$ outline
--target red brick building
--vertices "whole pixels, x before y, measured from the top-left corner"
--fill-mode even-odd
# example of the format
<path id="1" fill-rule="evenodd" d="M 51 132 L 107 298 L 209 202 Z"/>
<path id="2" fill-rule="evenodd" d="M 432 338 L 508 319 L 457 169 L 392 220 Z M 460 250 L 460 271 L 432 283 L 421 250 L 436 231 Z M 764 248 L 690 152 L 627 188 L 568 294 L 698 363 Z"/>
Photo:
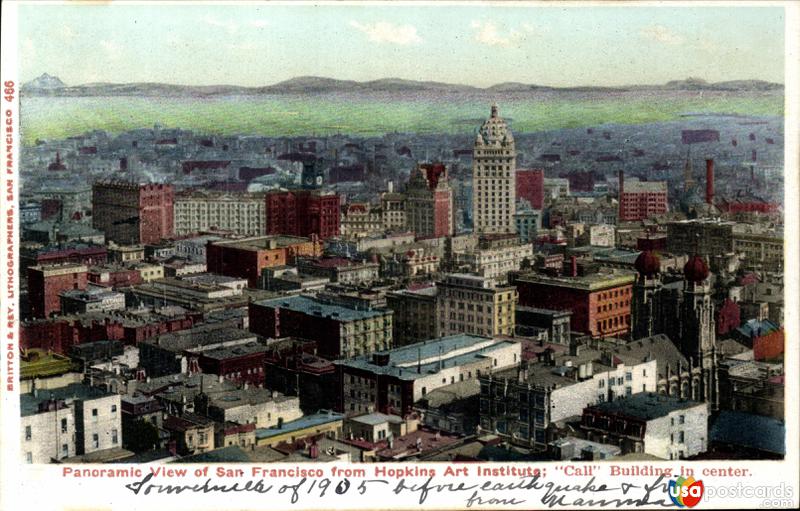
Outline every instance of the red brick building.
<path id="1" fill-rule="evenodd" d="M 79 264 L 64 264 L 60 265 L 41 265 L 28 268 L 28 288 L 31 318 L 46 318 L 53 314 L 61 311 L 61 307 L 59 295 L 63 291 L 75 289 L 85 290 L 87 285 L 87 266 Z"/>
<path id="2" fill-rule="evenodd" d="M 314 235 L 323 239 L 340 235 L 340 196 L 334 193 L 329 193 L 313 190 L 294 190 L 292 191 L 274 191 L 266 194 L 266 233 L 308 237 Z"/>
<path id="3" fill-rule="evenodd" d="M 20 328 L 20 343 L 22 348 L 37 348 L 67 355 L 72 345 L 103 340 L 119 340 L 131 345 L 135 345 L 142 341 L 158 335 L 190 328 L 203 318 L 199 313 L 182 314 L 175 316 L 168 316 L 156 313 L 126 315 L 90 313 L 65 317 L 52 320 L 40 320 L 23 323 Z"/>
<path id="4" fill-rule="evenodd" d="M 557 310 L 568 310 L 572 312 L 571 321 L 571 331 L 588 334 L 594 337 L 615 336 L 626 336 L 630 333 L 632 289 L 635 278 L 634 272 L 617 270 L 578 276 L 576 271 L 570 275 L 553 276 L 542 274 L 532 274 L 522 275 L 515 282 L 519 295 L 519 305 Z"/>
<path id="5" fill-rule="evenodd" d="M 450 236 L 454 233 L 453 210 L 453 199 L 452 190 L 448 181 L 447 167 L 441 163 L 419 164 L 411 173 L 406 191 L 405 209 L 408 228 L 414 232 L 418 238 L 434 238 Z"/>
<path id="6" fill-rule="evenodd" d="M 103 264 L 107 261 L 108 255 L 106 247 L 100 245 L 80 244 L 71 244 L 51 249 L 39 250 L 32 250 L 20 249 L 20 266 L 24 268 L 37 265 L 53 265 L 71 263 L 75 264 L 94 265 L 99 265 Z"/>
<path id="7" fill-rule="evenodd" d="M 622 171 L 619 175 L 620 198 L 619 203 L 619 221 L 640 221 L 655 216 L 665 214 L 668 210 L 667 183 L 663 181 L 642 181 L 634 180 L 625 182 Z"/>
<path id="8" fill-rule="evenodd" d="M 135 269 L 131 269 L 122 267 L 94 267 L 89 269 L 88 274 L 88 281 L 99 286 L 114 288 L 122 286 L 129 286 L 141 284 L 143 280 L 139 271 Z"/>
<path id="9" fill-rule="evenodd" d="M 517 199 L 523 198 L 529 201 L 533 209 L 542 210 L 544 199 L 544 171 L 540 169 L 521 169 L 516 171 L 516 195 Z"/>
<path id="10" fill-rule="evenodd" d="M 323 251 L 323 243 L 318 239 L 290 236 L 265 236 L 234 240 L 209 242 L 206 252 L 207 272 L 248 279 L 248 287 L 256 288 L 263 268 L 292 264 L 297 256 L 320 257 Z"/>
<path id="11" fill-rule="evenodd" d="M 125 245 L 153 243 L 172 236 L 174 232 L 174 188 L 168 184 L 139 184 L 117 181 L 102 181 L 94 184 L 92 197 L 93 211 L 93 227 L 104 232 L 107 240 Z"/>

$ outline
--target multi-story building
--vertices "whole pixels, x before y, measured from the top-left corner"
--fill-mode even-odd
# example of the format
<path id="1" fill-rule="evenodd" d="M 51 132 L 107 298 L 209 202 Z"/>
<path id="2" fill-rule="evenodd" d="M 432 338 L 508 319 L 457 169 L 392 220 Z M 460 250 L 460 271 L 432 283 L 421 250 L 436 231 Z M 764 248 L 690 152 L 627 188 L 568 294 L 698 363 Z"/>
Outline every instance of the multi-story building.
<path id="1" fill-rule="evenodd" d="M 693 219 L 667 223 L 667 239 L 666 250 L 671 253 L 691 253 L 706 257 L 733 253 L 733 236 L 734 222 L 704 219 Z"/>
<path id="2" fill-rule="evenodd" d="M 752 224 L 736 224 L 732 230 L 732 248 L 735 253 L 744 255 L 744 266 L 749 269 L 773 271 L 781 271 L 784 266 L 784 240 L 782 228 L 769 228 L 765 226 Z"/>
<path id="3" fill-rule="evenodd" d="M 480 238 L 477 246 L 463 251 L 453 251 L 450 262 L 452 267 L 460 271 L 472 272 L 502 282 L 507 282 L 507 277 L 509 272 L 521 269 L 525 260 L 533 262 L 533 245 L 521 243 L 518 236 L 511 234 L 509 235 L 485 235 Z"/>
<path id="4" fill-rule="evenodd" d="M 537 360 L 517 368 L 481 376 L 480 413 L 482 431 L 494 432 L 510 442 L 542 451 L 553 440 L 559 436 L 559 422 L 581 416 L 585 407 L 645 392 L 665 391 L 663 384 L 670 367 L 677 367 L 686 360 L 666 336 L 656 336 L 624 344 L 582 345 L 571 339 L 568 350 L 562 352 L 543 352 Z"/>
<path id="5" fill-rule="evenodd" d="M 568 311 L 562 310 L 555 310 L 521 306 L 517 306 L 515 311 L 516 329 L 518 335 L 535 336 L 537 331 L 547 331 L 547 342 L 555 344 L 568 345 L 571 338 L 570 319 L 572 314 Z"/>
<path id="6" fill-rule="evenodd" d="M 439 335 L 451 335 L 463 333 L 489 336 L 502 335 L 513 336 L 515 328 L 515 310 L 518 299 L 517 290 L 512 286 L 500 286 L 492 278 L 468 274 L 448 274 L 445 279 L 437 284 L 439 291 L 437 306 Z"/>
<path id="7" fill-rule="evenodd" d="M 594 337 L 613 336 L 625 336 L 630 332 L 632 287 L 635 280 L 635 272 L 615 269 L 608 269 L 579 276 L 576 269 L 572 273 L 558 276 L 536 273 L 525 274 L 516 279 L 515 284 L 519 292 L 519 305 L 560 310 L 568 310 L 572 312 L 571 327 L 573 331 L 590 335 Z"/>
<path id="8" fill-rule="evenodd" d="M 142 184 L 118 181 L 101 181 L 94 184 L 92 190 L 92 200 L 93 212 L 92 217 L 93 227 L 104 232 L 107 240 L 122 244 L 132 244 L 155 243 L 174 234 L 174 216 L 173 187 L 168 184 Z"/>
<path id="9" fill-rule="evenodd" d="M 526 199 L 533 210 L 540 210 L 543 208 L 544 198 L 544 171 L 541 169 L 520 169 L 516 171 L 516 195 L 517 199 Z"/>
<path id="10" fill-rule="evenodd" d="M 186 413 L 180 416 L 169 415 L 163 423 L 163 429 L 169 433 L 171 438 L 175 443 L 175 449 L 178 454 L 185 455 L 190 455 L 202 453 L 215 449 L 215 423 L 212 419 L 192 413 Z"/>
<path id="11" fill-rule="evenodd" d="M 221 240 L 221 236 L 209 235 L 203 235 L 199 236 L 180 239 L 175 241 L 175 255 L 194 261 L 206 263 L 206 248 L 208 243 Z"/>
<path id="12" fill-rule="evenodd" d="M 364 355 L 334 362 L 339 371 L 341 386 L 341 409 L 347 415 L 361 415 L 366 413 L 379 412 L 404 416 L 412 411 L 414 403 L 435 389 L 458 382 L 480 378 L 482 374 L 504 369 L 519 363 L 521 359 L 521 347 L 518 342 L 464 334 L 460 334 L 417 343 L 370 355 Z"/>
<path id="13" fill-rule="evenodd" d="M 392 348 L 393 344 L 393 311 L 376 308 L 361 310 L 334 304 L 319 299 L 303 296 L 293 296 L 252 302 L 249 306 L 249 323 L 251 331 L 259 335 L 272 338 L 293 337 L 317 341 L 318 352 L 321 356 L 331 359 L 361 355 Z"/>
<path id="14" fill-rule="evenodd" d="M 93 287 L 86 290 L 74 289 L 63 291 L 60 295 L 62 313 L 67 314 L 94 312 L 106 312 L 116 310 L 121 310 L 125 308 L 125 294 L 103 288 Z"/>
<path id="15" fill-rule="evenodd" d="M 258 236 L 266 233 L 265 218 L 265 204 L 263 194 L 253 193 L 241 193 L 206 191 L 195 190 L 176 194 L 174 200 L 174 217 L 175 233 L 179 235 L 186 235 L 208 230 L 221 230 L 249 236 Z"/>
<path id="16" fill-rule="evenodd" d="M 266 347 L 258 343 L 255 335 L 248 331 L 217 324 L 208 324 L 176 332 L 163 334 L 139 343 L 139 366 L 146 370 L 147 376 L 158 377 L 195 370 L 219 375 L 236 382 L 247 382 L 255 386 L 261 386 L 264 382 L 263 366 Z"/>
<path id="17" fill-rule="evenodd" d="M 544 178 L 543 183 L 544 197 L 547 199 L 556 199 L 565 198 L 570 196 L 570 184 L 568 178 Z"/>
<path id="18" fill-rule="evenodd" d="M 436 306 L 437 302 L 438 290 L 436 286 L 430 285 L 425 287 L 417 287 L 390 292 L 386 296 L 388 308 L 394 311 L 394 329 L 393 336 L 395 345 L 399 347 L 433 338 L 440 337 Z"/>
<path id="19" fill-rule="evenodd" d="M 619 176 L 620 182 L 619 221 L 638 221 L 647 219 L 654 216 L 665 214 L 668 210 L 667 183 L 663 181 L 653 181 L 625 180 L 621 170 Z"/>
<path id="20" fill-rule="evenodd" d="M 20 395 L 21 417 L 21 452 L 24 463 L 44 463 L 122 446 L 122 432 L 120 402 L 120 395 L 107 393 L 97 388 L 82 384 L 71 384 L 63 387 L 48 389 L 45 393 L 35 389 L 30 393 Z"/>
<path id="21" fill-rule="evenodd" d="M 379 234 L 383 232 L 383 221 L 381 209 L 368 203 L 352 203 L 341 206 L 341 223 L 340 232 L 343 237 L 348 238 L 358 238 L 367 237 Z"/>
<path id="22" fill-rule="evenodd" d="M 304 274 L 328 278 L 330 282 L 353 285 L 361 285 L 368 284 L 378 279 L 379 275 L 380 264 L 376 262 L 360 261 L 354 261 L 349 259 L 338 257 L 325 257 L 320 259 L 314 259 L 298 258 L 296 265 L 299 272 Z"/>
<path id="23" fill-rule="evenodd" d="M 514 233 L 516 229 L 514 219 L 516 199 L 516 151 L 513 136 L 505 121 L 499 117 L 497 105 L 492 105 L 490 118 L 485 121 L 476 137 L 473 153 L 473 204 L 474 232 L 481 234 L 490 233 Z"/>
<path id="24" fill-rule="evenodd" d="M 521 244 L 525 244 L 532 243 L 537 237 L 538 233 L 542 228 L 542 211 L 528 208 L 518 207 L 514 216 L 517 230 Z"/>
<path id="25" fill-rule="evenodd" d="M 709 407 L 706 403 L 665 396 L 647 392 L 586 407 L 582 416 L 581 427 L 589 439 L 619 445 L 622 449 L 623 454 L 634 453 L 644 453 L 666 460 L 684 459 L 705 452 L 709 446 L 708 431 Z"/>
<path id="26" fill-rule="evenodd" d="M 405 231 L 407 223 L 405 208 L 405 197 L 403 194 L 394 192 L 385 192 L 381 194 L 381 209 L 383 217 L 383 229 L 390 232 Z"/>
<path id="27" fill-rule="evenodd" d="M 405 213 L 408 229 L 414 232 L 418 238 L 441 237 L 450 236 L 454 233 L 453 210 L 453 195 L 448 180 L 448 174 L 446 166 L 441 163 L 431 163 L 429 164 L 420 164 L 411 172 L 406 191 Z"/>
<path id="28" fill-rule="evenodd" d="M 286 236 L 265 236 L 235 240 L 215 241 L 208 244 L 206 251 L 207 267 L 209 272 L 229 276 L 247 278 L 249 287 L 257 287 L 262 270 L 269 267 L 281 266 L 294 263 L 297 256 L 320 257 L 324 246 L 321 241 L 302 237 Z"/>
<path id="29" fill-rule="evenodd" d="M 317 190 L 294 190 L 290 191 L 271 191 L 266 194 L 266 233 L 309 237 L 315 235 L 323 239 L 338 236 L 340 232 L 340 196 L 334 193 Z"/>
<path id="30" fill-rule="evenodd" d="M 66 263 L 58 265 L 41 265 L 28 268 L 28 288 L 30 308 L 30 314 L 32 318 L 46 318 L 53 314 L 61 311 L 60 293 L 70 290 L 86 290 L 88 279 L 88 268 L 81 264 Z"/>

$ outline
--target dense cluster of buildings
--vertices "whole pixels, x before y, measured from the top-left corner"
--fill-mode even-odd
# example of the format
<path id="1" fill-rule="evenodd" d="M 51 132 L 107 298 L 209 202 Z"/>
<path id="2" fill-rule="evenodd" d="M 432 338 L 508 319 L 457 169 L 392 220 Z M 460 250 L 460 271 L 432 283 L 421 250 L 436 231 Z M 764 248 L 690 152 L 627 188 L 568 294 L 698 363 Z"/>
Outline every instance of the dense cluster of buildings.
<path id="1" fill-rule="evenodd" d="M 396 133 L 378 141 L 337 136 L 282 139 L 207 136 L 158 126 L 111 137 L 102 132 L 37 145 L 27 159 L 65 187 L 59 191 L 33 177 L 24 183 L 22 266 L 21 454 L 26 463 L 108 462 L 502 460 L 780 458 L 785 454 L 783 411 L 783 237 L 780 205 L 729 191 L 730 168 L 715 175 L 715 148 L 696 142 L 706 160 L 704 179 L 695 177 L 690 153 L 678 174 L 632 167 L 617 155 L 591 152 L 613 134 L 587 132 L 532 151 L 493 105 L 467 150 L 459 138 L 451 150 L 429 152 L 437 137 L 414 139 Z M 559 169 L 558 164 L 584 152 L 593 154 L 591 167 Z M 82 177 L 82 184 L 69 185 L 68 168 Z M 738 424 L 770 435 L 746 434 Z"/>

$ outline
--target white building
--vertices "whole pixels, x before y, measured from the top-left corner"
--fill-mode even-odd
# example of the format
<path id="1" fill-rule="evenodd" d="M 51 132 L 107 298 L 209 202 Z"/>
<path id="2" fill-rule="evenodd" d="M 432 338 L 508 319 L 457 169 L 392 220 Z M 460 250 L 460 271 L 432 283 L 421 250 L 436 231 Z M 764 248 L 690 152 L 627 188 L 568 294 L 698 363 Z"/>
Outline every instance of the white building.
<path id="1" fill-rule="evenodd" d="M 198 191 L 194 191 L 189 193 L 177 194 L 174 199 L 174 231 L 176 235 L 190 234 L 206 230 L 215 229 L 253 236 L 266 234 L 266 202 L 263 194 L 253 193 L 233 193 Z"/>
<path id="2" fill-rule="evenodd" d="M 499 117 L 497 105 L 492 105 L 490 118 L 485 121 L 476 138 L 473 151 L 473 202 L 474 232 L 481 234 L 488 233 L 516 233 L 515 219 L 516 191 L 516 151 L 513 136 L 505 121 Z"/>
<path id="3" fill-rule="evenodd" d="M 40 391 L 35 389 L 30 393 L 20 395 L 21 411 L 21 454 L 23 463 L 45 463 L 70 457 L 122 446 L 120 395 L 106 393 L 100 389 L 81 384 L 71 384 L 64 387 Z"/>

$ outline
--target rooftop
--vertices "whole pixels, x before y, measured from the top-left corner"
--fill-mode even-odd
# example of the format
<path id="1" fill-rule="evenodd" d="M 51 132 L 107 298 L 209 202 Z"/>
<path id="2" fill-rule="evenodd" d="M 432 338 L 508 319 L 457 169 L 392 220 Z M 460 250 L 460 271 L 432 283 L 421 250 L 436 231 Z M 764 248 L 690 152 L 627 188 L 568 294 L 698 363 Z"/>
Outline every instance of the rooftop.
<path id="1" fill-rule="evenodd" d="M 537 273 L 529 273 L 521 275 L 517 278 L 517 282 L 539 283 L 546 285 L 593 291 L 624 285 L 631 284 L 635 281 L 636 272 L 632 271 L 615 269 L 606 269 L 599 272 L 581 276 L 553 276 Z"/>
<path id="2" fill-rule="evenodd" d="M 310 238 L 282 235 L 271 236 L 255 237 L 237 240 L 213 242 L 213 245 L 230 247 L 245 250 L 259 250 L 283 248 L 293 245 L 311 242 Z"/>
<path id="3" fill-rule="evenodd" d="M 63 400 L 68 403 L 75 400 L 79 400 L 83 401 L 107 397 L 114 395 L 106 392 L 96 387 L 92 387 L 79 383 L 74 383 L 66 386 L 52 389 L 41 390 L 37 391 L 37 397 L 32 393 L 20 394 L 20 398 L 21 416 L 33 415 L 39 412 L 39 404 L 51 400 Z"/>
<path id="4" fill-rule="evenodd" d="M 339 305 L 328 304 L 316 299 L 305 296 L 293 296 L 259 301 L 255 303 L 261 306 L 268 307 L 286 309 L 311 315 L 344 321 L 351 321 L 362 320 L 391 314 L 391 311 L 382 309 L 364 310 L 359 310 Z"/>
<path id="5" fill-rule="evenodd" d="M 666 396 L 648 392 L 634 395 L 600 403 L 587 407 L 587 409 L 609 414 L 631 417 L 647 421 L 667 416 L 673 412 L 706 405 L 701 402 L 680 399 L 675 397 Z"/>
<path id="6" fill-rule="evenodd" d="M 184 330 L 163 334 L 153 338 L 142 341 L 143 342 L 156 345 L 163 349 L 177 352 L 205 346 L 219 344 L 221 348 L 223 343 L 227 343 L 249 339 L 255 342 L 256 336 L 248 331 L 230 327 L 223 324 L 211 324 L 209 325 L 203 325 Z"/>
<path id="7" fill-rule="evenodd" d="M 324 410 L 315 414 L 309 415 L 293 421 L 285 422 L 280 427 L 276 426 L 269 428 L 256 428 L 256 438 L 259 440 L 306 429 L 337 421 L 342 421 L 345 415 L 328 410 Z"/>
<path id="8" fill-rule="evenodd" d="M 774 418 L 742 412 L 723 410 L 711 426 L 709 433 L 710 441 L 715 442 L 734 444 L 782 455 L 786 455 L 786 429 L 785 422 Z"/>
<path id="9" fill-rule="evenodd" d="M 458 334 L 400 347 L 370 355 L 364 355 L 334 362 L 338 365 L 367 371 L 379 374 L 391 375 L 404 380 L 413 380 L 438 373 L 441 368 L 459 366 L 487 357 L 494 352 L 519 343 L 513 340 L 497 339 L 466 334 Z M 376 361 L 386 360 L 386 365 L 379 365 Z"/>
<path id="10" fill-rule="evenodd" d="M 348 418 L 348 421 L 355 422 L 372 426 L 379 425 L 388 422 L 396 424 L 403 422 L 402 418 L 396 415 L 385 414 L 378 412 L 374 412 L 372 413 Z"/>

